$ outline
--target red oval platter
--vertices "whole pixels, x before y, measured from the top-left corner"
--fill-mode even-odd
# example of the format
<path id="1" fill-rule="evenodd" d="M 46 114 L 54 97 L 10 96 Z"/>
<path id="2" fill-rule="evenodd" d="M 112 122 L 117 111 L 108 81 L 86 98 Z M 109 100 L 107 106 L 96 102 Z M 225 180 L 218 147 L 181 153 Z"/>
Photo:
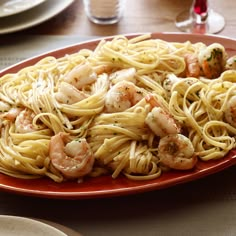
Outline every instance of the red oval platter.
<path id="1" fill-rule="evenodd" d="M 105 176 L 94 178 L 86 178 L 83 183 L 71 182 L 55 183 L 54 181 L 45 178 L 32 180 L 17 179 L 0 173 L 0 189 L 3 191 L 7 191 L 20 194 L 38 197 L 52 198 L 71 199 L 96 198 L 103 197 L 109 197 L 133 194 L 138 193 L 156 190 L 173 186 L 179 184 L 192 181 L 206 176 L 223 170 L 235 164 L 236 164 L 236 150 L 232 150 L 226 157 L 218 160 L 205 162 L 199 161 L 195 169 L 188 171 L 172 171 L 162 174 L 162 176 L 154 180 L 140 181 L 133 181 L 121 176 L 113 180 L 111 176 Z M 178 33 L 153 33 L 151 38 L 157 38 L 173 42 L 180 42 L 191 41 L 192 43 L 201 42 L 208 44 L 216 42 L 221 43 L 226 49 L 229 55 L 236 55 L 236 40 L 224 37 L 208 35 L 198 35 Z M 22 62 L 8 68 L 0 72 L 0 77 L 7 73 L 14 73 L 20 70 L 20 69 L 34 64 L 46 56 L 62 57 L 66 54 L 74 53 L 83 48 L 94 49 L 100 40 L 99 39 L 74 45 L 46 53 Z M 138 35 L 133 33 L 132 35 L 125 35 L 128 37 L 133 37 Z M 106 39 L 108 40 L 112 38 L 111 37 Z"/>

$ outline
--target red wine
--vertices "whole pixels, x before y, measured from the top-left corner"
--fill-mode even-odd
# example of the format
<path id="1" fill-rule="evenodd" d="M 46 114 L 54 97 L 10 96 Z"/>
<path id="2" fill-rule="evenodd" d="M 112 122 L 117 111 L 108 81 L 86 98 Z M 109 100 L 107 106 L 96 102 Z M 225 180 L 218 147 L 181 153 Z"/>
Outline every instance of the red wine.
<path id="1" fill-rule="evenodd" d="M 207 5 L 207 0 L 196 0 L 194 4 L 194 12 L 199 15 L 206 13 L 207 13 L 208 6 Z"/>

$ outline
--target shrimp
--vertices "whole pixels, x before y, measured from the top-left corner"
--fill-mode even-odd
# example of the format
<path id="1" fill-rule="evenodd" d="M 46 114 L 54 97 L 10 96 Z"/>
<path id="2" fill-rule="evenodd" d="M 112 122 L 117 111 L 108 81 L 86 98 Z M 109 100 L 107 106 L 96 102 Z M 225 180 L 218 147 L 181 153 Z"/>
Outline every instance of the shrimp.
<path id="1" fill-rule="evenodd" d="M 193 77 L 190 77 L 186 78 L 178 77 L 174 74 L 167 74 L 165 80 L 163 82 L 163 88 L 165 89 L 167 97 L 171 97 L 172 93 L 172 88 L 173 88 L 175 84 L 179 83 L 179 87 L 178 91 L 184 91 L 184 94 L 187 88 L 192 85 L 198 81 L 199 80 Z"/>
<path id="2" fill-rule="evenodd" d="M 53 166 L 63 174 L 66 178 L 70 179 L 82 177 L 90 173 L 93 167 L 95 158 L 91 149 L 85 138 L 71 140 L 68 134 L 60 132 L 51 138 L 49 146 L 49 157 L 51 161 Z"/>
<path id="3" fill-rule="evenodd" d="M 225 120 L 231 125 L 236 128 L 236 95 L 235 95 L 231 97 L 227 103 L 226 108 L 224 114 Z"/>
<path id="4" fill-rule="evenodd" d="M 223 71 L 226 63 L 226 53 L 224 48 L 221 44 L 215 43 L 213 43 L 207 47 L 199 53 L 198 59 L 204 75 L 205 76 L 210 79 L 218 78 Z"/>
<path id="5" fill-rule="evenodd" d="M 155 99 L 153 95 L 146 96 L 146 100 L 151 104 L 152 108 L 152 110 L 148 113 L 146 119 L 145 117 L 145 122 L 153 132 L 156 136 L 163 137 L 168 134 L 175 134 L 179 133 L 181 129 L 180 127 L 170 113 L 163 107 L 161 107 L 160 103 Z"/>
<path id="6" fill-rule="evenodd" d="M 226 61 L 226 67 L 225 65 L 226 70 L 231 70 L 229 69 L 234 70 L 236 70 L 236 55 L 231 57 Z"/>
<path id="7" fill-rule="evenodd" d="M 33 125 L 33 120 L 35 116 L 35 114 L 30 110 L 26 108 L 27 109 L 22 110 L 16 117 L 15 122 L 15 131 L 18 133 L 26 133 L 31 132 L 42 129 L 45 126 L 41 125 L 36 125 L 38 126 Z"/>
<path id="8" fill-rule="evenodd" d="M 160 141 L 158 147 L 158 154 L 161 163 L 170 168 L 180 170 L 186 170 L 191 169 L 196 165 L 197 161 L 197 157 L 194 153 L 194 148 L 191 141 L 185 136 L 181 134 L 170 134 L 160 139 Z"/>
<path id="9" fill-rule="evenodd" d="M 21 108 L 15 107 L 10 108 L 7 112 L 6 112 L 1 115 L 1 117 L 11 121 L 14 121 L 16 118 L 20 113 L 23 109 Z"/>
<path id="10" fill-rule="evenodd" d="M 105 105 L 107 112 L 111 113 L 112 112 L 120 112 L 125 110 L 131 107 L 140 101 L 143 97 L 143 91 L 132 83 L 127 81 L 120 81 L 112 87 L 111 88 L 108 92 L 105 99 Z"/>
<path id="11" fill-rule="evenodd" d="M 22 110 L 22 108 L 16 107 L 14 107 L 7 103 L 6 102 L 0 101 L 0 118 L 6 119 L 12 121 L 14 121 L 17 116 Z"/>
<path id="12" fill-rule="evenodd" d="M 101 64 L 103 65 L 94 66 L 94 70 L 97 75 L 104 74 L 102 73 L 106 73 L 108 74 L 109 72 L 110 74 L 113 68 L 111 65 Z"/>
<path id="13" fill-rule="evenodd" d="M 171 92 L 173 85 L 180 81 L 182 79 L 178 78 L 175 74 L 167 74 L 167 75 L 163 82 L 163 87 L 166 91 L 169 97 L 171 94 Z"/>
<path id="14" fill-rule="evenodd" d="M 197 56 L 194 54 L 186 54 L 184 58 L 185 59 L 186 67 L 186 76 L 189 77 L 199 77 L 200 73 L 200 64 L 199 64 Z"/>
<path id="15" fill-rule="evenodd" d="M 64 81 L 74 86 L 78 89 L 82 89 L 85 85 L 91 84 L 96 81 L 97 77 L 97 74 L 89 64 L 83 64 L 75 67 L 67 74 Z"/>
<path id="16" fill-rule="evenodd" d="M 1 117 L 12 122 L 15 122 L 15 129 L 16 133 L 26 133 L 35 131 L 40 129 L 43 128 L 43 125 L 39 125 L 35 126 L 33 124 L 33 119 L 35 116 L 35 114 L 30 110 L 26 108 L 25 109 L 18 107 L 12 107 L 9 111 L 5 112 Z"/>
<path id="17" fill-rule="evenodd" d="M 115 72 L 111 74 L 110 73 L 109 79 L 113 82 L 111 83 L 115 84 L 121 81 L 127 81 L 131 82 L 135 84 L 136 82 L 135 76 L 136 70 L 135 68 L 129 68 L 127 69 L 123 69 Z"/>
<path id="18" fill-rule="evenodd" d="M 72 104 L 80 101 L 88 97 L 86 95 L 83 91 L 78 90 L 75 86 L 74 86 L 68 83 L 64 82 L 62 82 L 59 86 L 58 91 L 59 92 L 55 93 L 55 98 L 60 102 L 66 104 Z"/>
<path id="19" fill-rule="evenodd" d="M 226 53 L 224 48 L 221 44 L 215 43 L 212 44 L 200 50 L 198 56 L 195 54 L 187 54 L 184 56 L 186 65 L 186 76 L 189 77 L 193 77 L 197 78 L 201 75 L 207 77 L 205 78 L 213 79 L 219 77 L 220 75 L 224 70 L 226 62 Z"/>

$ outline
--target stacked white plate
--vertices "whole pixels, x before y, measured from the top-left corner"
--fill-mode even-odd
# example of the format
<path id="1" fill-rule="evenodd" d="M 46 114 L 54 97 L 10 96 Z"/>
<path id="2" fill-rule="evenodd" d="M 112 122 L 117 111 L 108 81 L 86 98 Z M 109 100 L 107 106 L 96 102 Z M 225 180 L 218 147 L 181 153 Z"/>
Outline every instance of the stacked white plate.
<path id="1" fill-rule="evenodd" d="M 14 32 L 29 28 L 39 24 L 53 17 L 58 14 L 70 5 L 74 0 L 59 0 L 61 1 L 55 0 L 0 0 L 0 34 L 5 34 Z"/>

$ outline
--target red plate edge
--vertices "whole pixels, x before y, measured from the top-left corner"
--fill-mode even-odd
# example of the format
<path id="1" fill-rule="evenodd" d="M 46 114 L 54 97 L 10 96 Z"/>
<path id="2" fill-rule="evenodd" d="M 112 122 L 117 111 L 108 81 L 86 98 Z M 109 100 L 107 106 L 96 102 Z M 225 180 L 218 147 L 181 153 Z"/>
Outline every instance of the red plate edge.
<path id="1" fill-rule="evenodd" d="M 121 176 L 113 180 L 111 176 L 103 176 L 95 178 L 87 178 L 81 184 L 74 181 L 60 183 L 56 183 L 50 179 L 44 178 L 31 180 L 17 179 L 0 173 L 0 188 L 4 191 L 11 192 L 23 195 L 47 198 L 68 199 L 84 199 L 93 198 L 110 197 L 128 195 L 162 189 L 196 180 L 218 172 L 236 164 L 236 150 L 232 150 L 230 154 L 220 160 L 204 162 L 200 161 L 193 170 L 185 171 L 172 171 L 164 173 L 158 178 L 153 180 L 139 181 L 133 181 Z"/>
<path id="2" fill-rule="evenodd" d="M 164 173 L 158 179 L 143 181 L 135 181 L 129 180 L 123 176 L 114 179 L 110 176 L 105 176 L 85 179 L 83 183 L 72 182 L 56 183 L 49 179 L 44 178 L 40 179 L 30 180 L 17 179 L 0 173 L 0 190 L 26 195 L 49 198 L 77 199 L 120 196 L 156 190 L 195 180 L 220 171 L 236 164 L 236 151 L 232 150 L 227 156 L 221 159 L 207 162 L 199 161 L 195 169 L 188 171 L 172 171 Z M 230 55 L 236 54 L 236 40 L 226 37 L 210 35 L 201 35 L 182 33 L 152 33 L 152 37 L 170 41 L 183 42 L 187 40 L 191 41 L 192 43 L 201 42 L 208 44 L 215 42 L 223 44 Z M 22 68 L 34 64 L 38 61 L 47 56 L 61 57 L 67 54 L 74 53 L 83 48 L 94 49 L 98 43 L 102 38 L 92 40 L 69 46 L 40 55 L 11 66 L 5 69 L 0 72 L 0 77 L 8 73 L 14 73 L 18 71 Z M 125 35 L 130 38 L 141 34 L 141 33 Z M 109 40 L 114 37 L 106 37 L 105 39 Z"/>

